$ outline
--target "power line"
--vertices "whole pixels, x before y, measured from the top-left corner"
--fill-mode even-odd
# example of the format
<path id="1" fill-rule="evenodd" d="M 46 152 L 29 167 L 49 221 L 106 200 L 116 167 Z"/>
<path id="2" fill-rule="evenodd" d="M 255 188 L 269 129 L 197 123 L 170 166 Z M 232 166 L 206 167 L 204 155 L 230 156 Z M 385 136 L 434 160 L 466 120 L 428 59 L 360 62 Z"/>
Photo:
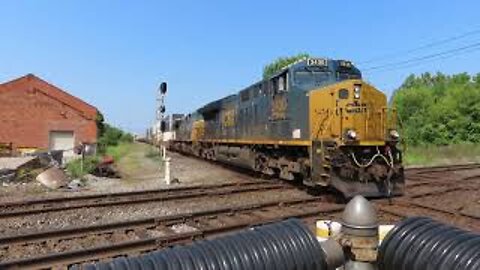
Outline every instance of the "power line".
<path id="1" fill-rule="evenodd" d="M 405 65 L 412 66 L 419 64 L 426 61 L 436 60 L 443 59 L 457 55 L 457 54 L 471 52 L 480 49 L 480 42 L 472 44 L 458 48 L 448 50 L 437 53 L 432 54 L 413 58 L 403 61 L 396 62 L 372 67 L 363 69 L 363 71 L 381 70 L 385 69 L 390 68 L 389 70 L 391 70 L 399 67 L 403 68 Z"/>
<path id="2" fill-rule="evenodd" d="M 384 69 L 376 70 L 371 71 L 373 72 L 365 71 L 369 73 L 376 72 L 381 72 L 390 71 L 408 68 L 432 62 L 450 58 L 465 54 L 472 52 L 479 51 L 480 49 L 480 47 L 478 47 L 466 51 L 460 52 L 456 54 L 453 54 L 441 57 L 428 60 L 427 60 L 423 62 L 406 65 L 395 67 Z"/>
<path id="3" fill-rule="evenodd" d="M 409 54 L 425 49 L 441 45 L 464 38 L 470 36 L 478 34 L 480 34 L 480 29 L 472 31 L 456 36 L 455 36 L 426 44 L 419 47 L 396 52 L 387 54 L 364 61 L 358 62 L 358 64 L 365 64 L 369 63 L 376 62 L 389 58 L 396 57 L 401 54 Z"/>

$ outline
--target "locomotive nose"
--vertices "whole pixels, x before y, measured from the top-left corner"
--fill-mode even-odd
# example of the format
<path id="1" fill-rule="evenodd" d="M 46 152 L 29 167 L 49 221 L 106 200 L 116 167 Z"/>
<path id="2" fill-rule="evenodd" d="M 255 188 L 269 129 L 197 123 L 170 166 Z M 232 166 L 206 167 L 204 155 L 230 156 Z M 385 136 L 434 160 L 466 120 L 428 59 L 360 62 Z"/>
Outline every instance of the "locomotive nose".
<path id="1" fill-rule="evenodd" d="M 345 105 L 346 114 L 343 120 L 346 127 L 355 130 L 362 144 L 375 145 L 383 145 L 386 139 L 391 140 L 395 140 L 399 135 L 390 124 L 392 117 L 384 104 L 387 104 L 386 97 L 375 88 L 366 83 L 357 81 L 351 81 L 349 89 L 352 93 L 349 100 Z M 389 132 L 393 130 L 391 134 Z"/>

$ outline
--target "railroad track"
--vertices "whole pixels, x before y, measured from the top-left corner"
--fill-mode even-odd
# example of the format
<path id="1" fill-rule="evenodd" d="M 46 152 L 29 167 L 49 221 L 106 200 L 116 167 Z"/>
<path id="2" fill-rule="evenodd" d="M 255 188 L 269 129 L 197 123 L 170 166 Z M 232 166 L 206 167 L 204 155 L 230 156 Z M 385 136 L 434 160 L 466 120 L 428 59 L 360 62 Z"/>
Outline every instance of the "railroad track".
<path id="1" fill-rule="evenodd" d="M 480 163 L 469 163 L 469 164 L 447 165 L 438 166 L 420 167 L 414 167 L 405 169 L 405 171 L 408 175 L 413 174 L 428 174 L 438 172 L 443 172 L 458 171 L 465 170 L 480 169 Z"/>
<path id="2" fill-rule="evenodd" d="M 383 212 L 402 218 L 414 216 L 428 216 L 436 219 L 443 220 L 448 223 L 468 229 L 473 231 L 480 232 L 480 216 L 468 213 L 458 210 L 450 210 L 439 207 L 413 201 L 401 199 L 395 200 L 393 205 L 389 205 L 384 203 L 381 204 L 377 204 L 378 209 Z"/>
<path id="3" fill-rule="evenodd" d="M 290 217 L 312 220 L 319 217 L 338 216 L 344 206 L 323 201 L 328 197 L 323 197 L 279 201 L 235 207 L 219 208 L 211 210 L 106 224 L 71 228 L 0 237 L 0 269 L 31 269 L 60 267 L 94 261 L 125 255 L 132 255 L 173 245 L 187 243 L 197 239 L 206 238 L 254 225 L 267 223 Z M 105 194 L 16 202 L 0 206 L 0 218 L 89 207 L 102 207 L 131 204 L 225 195 L 243 192 L 295 188 L 285 183 L 263 181 L 247 182 L 157 190 Z M 464 224 L 464 228 L 480 231 L 480 217 L 471 213 L 453 210 L 424 203 L 420 200 L 451 192 L 478 187 L 477 176 L 461 177 L 457 174 L 454 181 L 446 176 L 452 176 L 454 171 L 476 169 L 480 168 L 480 164 L 461 165 L 406 169 L 407 179 L 411 184 L 406 186 L 411 190 L 406 197 L 393 199 L 394 205 L 389 205 L 384 199 L 375 202 L 380 212 L 386 213 L 399 218 L 415 215 L 426 215 L 443 220 L 452 220 L 457 224 Z M 459 183 L 470 184 L 459 187 Z M 413 177 L 411 182 L 408 177 Z"/>
<path id="4" fill-rule="evenodd" d="M 480 164 L 468 164 L 464 165 L 442 166 L 433 167 L 417 168 L 411 170 L 407 170 L 407 188 L 405 196 L 401 197 L 395 198 L 391 204 L 382 199 L 376 203 L 380 211 L 402 218 L 419 215 L 429 216 L 468 229 L 476 231 L 480 231 L 480 213 L 465 211 L 464 208 L 471 205 L 480 204 L 480 202 L 475 200 L 475 194 L 480 186 L 480 174 L 469 174 L 465 176 L 454 173 L 460 171 L 480 169 Z M 451 206 L 452 198 L 455 203 Z M 473 197 L 468 195 L 473 193 Z M 445 201 L 448 197 L 450 201 Z M 467 200 L 473 198 L 473 200 Z"/>
<path id="5" fill-rule="evenodd" d="M 292 189 L 295 188 L 286 184 L 264 181 L 256 181 L 252 182 L 229 183 L 216 185 L 206 185 L 176 188 L 170 189 L 161 189 L 130 192 L 110 193 L 80 196 L 52 198 L 35 200 L 30 200 L 4 203 L 0 207 L 0 219 L 5 218 L 52 212 L 62 211 L 82 208 L 105 207 L 167 201 L 204 197 L 225 195 L 246 192 L 280 189 Z"/>
<path id="6" fill-rule="evenodd" d="M 343 205 L 325 202 L 325 198 L 307 198 L 305 199 L 285 200 L 266 203 L 196 212 L 187 214 L 167 216 L 108 224 L 51 231 L 14 236 L 0 238 L 0 250 L 2 250 L 3 256 L 0 269 L 36 269 L 41 268 L 64 267 L 75 264 L 107 259 L 123 255 L 137 254 L 177 244 L 189 243 L 193 240 L 209 237 L 255 225 L 263 224 L 293 217 L 305 219 L 317 218 L 321 215 L 331 213 L 337 213 L 343 210 Z M 68 241 L 74 242 L 81 238 L 87 239 L 92 235 L 101 239 L 102 245 L 95 245 L 87 247 L 72 244 L 73 249 L 54 250 L 49 254 L 42 254 L 45 248 L 52 247 L 57 243 L 68 247 Z M 24 254 L 35 249 L 33 256 L 16 260 L 8 259 L 8 251 Z M 189 230 L 174 230 L 179 225 L 186 225 Z M 120 234 L 127 236 L 117 241 L 112 236 Z"/>
<path id="7" fill-rule="evenodd" d="M 471 191 L 479 189 L 480 178 L 480 174 L 478 175 L 474 175 L 462 177 L 458 177 L 453 178 L 449 177 L 438 177 L 435 179 L 430 179 L 426 180 L 416 181 L 412 183 L 407 183 L 407 197 L 412 198 L 421 198 L 427 196 L 437 196 L 446 193 L 456 191 Z"/>
<path id="8" fill-rule="evenodd" d="M 472 175 L 464 175 L 456 174 L 456 172 L 480 169 L 480 163 L 472 163 L 472 164 L 430 167 L 407 169 L 406 172 L 407 196 L 414 198 L 420 198 L 429 195 L 439 195 L 450 192 L 462 190 L 466 191 L 470 190 L 474 190 L 478 188 L 478 181 L 480 178 L 480 172 Z"/>

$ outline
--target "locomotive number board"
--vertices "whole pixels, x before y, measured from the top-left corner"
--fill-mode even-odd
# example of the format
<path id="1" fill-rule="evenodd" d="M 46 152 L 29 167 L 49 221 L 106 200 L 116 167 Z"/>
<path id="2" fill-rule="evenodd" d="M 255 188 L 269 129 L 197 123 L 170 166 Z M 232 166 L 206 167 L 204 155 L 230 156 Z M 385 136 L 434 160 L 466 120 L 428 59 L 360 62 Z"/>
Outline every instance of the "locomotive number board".
<path id="1" fill-rule="evenodd" d="M 308 59 L 307 60 L 307 65 L 310 66 L 327 66 L 327 59 L 319 58 L 310 58 Z"/>

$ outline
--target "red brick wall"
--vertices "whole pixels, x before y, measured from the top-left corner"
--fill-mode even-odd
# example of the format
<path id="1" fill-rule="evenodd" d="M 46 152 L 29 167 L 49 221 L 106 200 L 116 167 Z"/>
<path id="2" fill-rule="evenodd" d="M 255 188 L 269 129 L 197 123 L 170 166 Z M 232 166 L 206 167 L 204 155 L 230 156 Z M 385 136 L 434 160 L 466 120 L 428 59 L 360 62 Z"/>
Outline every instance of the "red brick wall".
<path id="1" fill-rule="evenodd" d="M 66 103 L 49 95 L 43 91 L 40 91 L 38 87 L 45 87 L 34 80 L 26 78 L 26 79 L 12 82 L 0 86 L 0 142 L 13 142 L 15 147 L 27 147 L 48 149 L 49 145 L 49 131 L 74 131 L 75 145 L 81 142 L 96 143 L 97 130 L 95 120 L 90 113 L 87 117 L 86 113 L 70 106 Z"/>

